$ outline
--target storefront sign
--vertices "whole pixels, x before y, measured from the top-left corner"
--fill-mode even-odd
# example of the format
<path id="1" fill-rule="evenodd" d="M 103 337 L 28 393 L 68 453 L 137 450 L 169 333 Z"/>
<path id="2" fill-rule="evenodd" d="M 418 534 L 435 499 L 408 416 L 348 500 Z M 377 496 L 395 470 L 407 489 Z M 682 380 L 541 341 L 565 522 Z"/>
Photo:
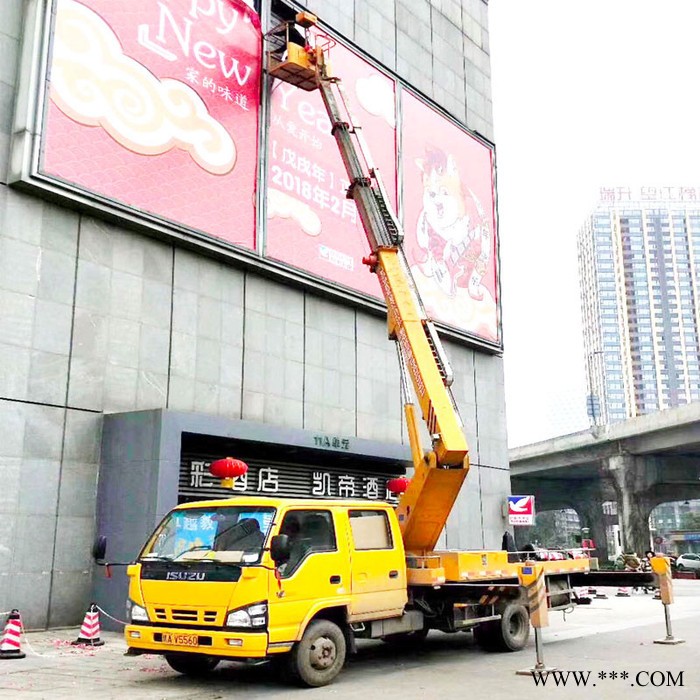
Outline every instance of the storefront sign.
<path id="1" fill-rule="evenodd" d="M 254 192 L 257 162 L 257 130 L 261 68 L 261 33 L 258 15 L 242 0 L 55 0 L 56 13 L 49 67 L 49 85 L 39 167 L 41 174 L 98 196 L 103 203 L 125 206 L 140 215 L 152 215 L 252 249 L 255 244 Z"/>
<path id="2" fill-rule="evenodd" d="M 192 498 L 219 498 L 240 495 L 263 495 L 305 498 L 354 498 L 397 502 L 396 497 L 387 490 L 386 483 L 396 473 L 366 473 L 334 467 L 324 468 L 301 465 L 280 465 L 270 466 L 249 464 L 248 474 L 236 479 L 233 490 L 222 488 L 219 481 L 209 473 L 210 460 L 186 458 L 181 465 L 180 494 Z"/>
<path id="3" fill-rule="evenodd" d="M 599 191 L 600 201 L 605 203 L 618 202 L 633 202 L 652 201 L 675 202 L 700 202 L 700 188 L 693 186 L 645 186 L 632 188 L 625 186 L 616 186 L 614 187 L 601 187 Z"/>
<path id="4" fill-rule="evenodd" d="M 322 435 L 314 435 L 313 439 L 314 443 L 314 447 L 318 447 L 330 449 L 349 450 L 350 448 L 350 439 L 336 436 Z"/>

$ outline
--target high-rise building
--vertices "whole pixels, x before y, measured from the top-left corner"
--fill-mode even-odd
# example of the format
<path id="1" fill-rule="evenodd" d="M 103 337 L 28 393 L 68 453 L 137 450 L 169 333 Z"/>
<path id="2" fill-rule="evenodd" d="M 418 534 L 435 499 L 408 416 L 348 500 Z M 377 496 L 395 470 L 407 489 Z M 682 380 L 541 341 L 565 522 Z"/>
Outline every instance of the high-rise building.
<path id="1" fill-rule="evenodd" d="M 586 220 L 579 233 L 578 246 L 586 374 L 588 390 L 588 412 L 594 425 L 606 424 L 695 401 L 700 399 L 700 351 L 698 337 L 698 304 L 700 261 L 700 187 L 643 187 L 636 191 L 623 187 L 601 189 L 600 202 Z"/>

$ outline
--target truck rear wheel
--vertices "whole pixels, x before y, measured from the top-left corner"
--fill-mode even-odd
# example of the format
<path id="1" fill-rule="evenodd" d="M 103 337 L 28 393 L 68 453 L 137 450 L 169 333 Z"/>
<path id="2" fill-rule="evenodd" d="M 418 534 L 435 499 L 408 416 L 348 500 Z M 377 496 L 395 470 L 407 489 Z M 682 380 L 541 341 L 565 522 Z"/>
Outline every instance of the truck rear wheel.
<path id="1" fill-rule="evenodd" d="M 505 606 L 501 613 L 501 619 L 479 624 L 474 630 L 474 637 L 479 646 L 488 651 L 518 651 L 524 648 L 528 640 L 530 632 L 530 624 L 527 609 L 522 605 L 510 603 Z"/>
<path id="2" fill-rule="evenodd" d="M 333 622 L 321 619 L 312 621 L 307 627 L 301 640 L 296 643 L 287 660 L 287 671 L 290 679 L 300 685 L 312 687 L 320 687 L 328 684 L 338 675 L 344 665 L 346 654 L 346 641 L 342 630 Z"/>
<path id="3" fill-rule="evenodd" d="M 219 661 L 218 659 L 208 656 L 196 654 L 174 654 L 165 654 L 165 660 L 171 668 L 179 673 L 192 677 L 200 677 L 206 675 L 218 665 Z"/>

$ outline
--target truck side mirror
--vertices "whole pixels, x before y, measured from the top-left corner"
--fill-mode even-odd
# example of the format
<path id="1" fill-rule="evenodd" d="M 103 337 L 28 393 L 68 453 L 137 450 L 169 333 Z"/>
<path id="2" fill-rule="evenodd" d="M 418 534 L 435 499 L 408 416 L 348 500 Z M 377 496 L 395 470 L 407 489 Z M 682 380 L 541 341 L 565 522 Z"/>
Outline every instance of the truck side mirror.
<path id="1" fill-rule="evenodd" d="M 95 540 L 92 550 L 92 556 L 95 561 L 103 560 L 105 556 L 106 552 L 107 540 L 106 536 L 98 536 Z"/>
<path id="2" fill-rule="evenodd" d="M 271 557 L 277 567 L 289 560 L 290 556 L 290 547 L 289 536 L 285 534 L 281 534 L 272 537 L 270 545 L 270 551 Z"/>

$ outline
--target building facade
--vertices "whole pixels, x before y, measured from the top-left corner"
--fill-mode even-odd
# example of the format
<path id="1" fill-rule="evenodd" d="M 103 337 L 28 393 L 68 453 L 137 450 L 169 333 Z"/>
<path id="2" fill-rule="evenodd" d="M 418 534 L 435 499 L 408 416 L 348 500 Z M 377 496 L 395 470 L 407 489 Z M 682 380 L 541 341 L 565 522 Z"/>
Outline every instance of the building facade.
<path id="1" fill-rule="evenodd" d="M 657 548 L 672 554 L 679 554 L 700 551 L 700 500 L 687 500 L 662 504 L 653 510 L 650 519 L 650 527 L 652 531 L 652 537 Z"/>
<path id="2" fill-rule="evenodd" d="M 301 6 L 273 1 L 209 0 L 3 0 L 0 27 L 0 609 L 20 608 L 27 629 L 77 624 L 95 594 L 119 618 L 125 590 L 122 570 L 106 581 L 94 569 L 90 552 L 96 533 L 108 534 L 108 560 L 130 561 L 162 515 L 180 501 L 221 494 L 206 472 L 209 460 L 230 454 L 248 460 L 251 469 L 239 492 L 386 498 L 385 478 L 406 471 L 409 454 L 402 415 L 398 361 L 386 334 L 385 306 L 359 260 L 367 248 L 337 168 L 330 129 L 312 98 L 265 78 L 262 34 Z M 498 548 L 505 525 L 502 505 L 509 488 L 500 328 L 487 5 L 483 0 L 312 1 L 308 3 L 336 44 L 333 62 L 352 87 L 353 110 L 362 117 L 369 146 L 383 168 L 386 186 L 406 229 L 407 253 L 429 310 L 433 308 L 455 373 L 454 390 L 470 445 L 472 468 L 442 540 L 445 547 Z M 439 228 L 452 208 L 465 235 L 459 245 L 447 248 Z M 140 95 L 106 94 L 105 75 L 117 76 Z M 436 178 L 451 197 L 429 210 Z M 148 132 L 128 121 L 147 114 L 158 117 Z M 177 121 L 175 96 L 191 109 L 185 126 Z M 157 110 L 138 112 L 141 98 Z"/>
<path id="3" fill-rule="evenodd" d="M 643 187 L 637 193 L 625 188 L 602 189 L 600 203 L 587 219 L 579 233 L 578 244 L 586 376 L 588 389 L 588 412 L 594 424 L 606 424 L 695 401 L 700 399 L 700 348 L 698 332 L 698 274 L 700 267 L 700 191 L 690 187 Z"/>

